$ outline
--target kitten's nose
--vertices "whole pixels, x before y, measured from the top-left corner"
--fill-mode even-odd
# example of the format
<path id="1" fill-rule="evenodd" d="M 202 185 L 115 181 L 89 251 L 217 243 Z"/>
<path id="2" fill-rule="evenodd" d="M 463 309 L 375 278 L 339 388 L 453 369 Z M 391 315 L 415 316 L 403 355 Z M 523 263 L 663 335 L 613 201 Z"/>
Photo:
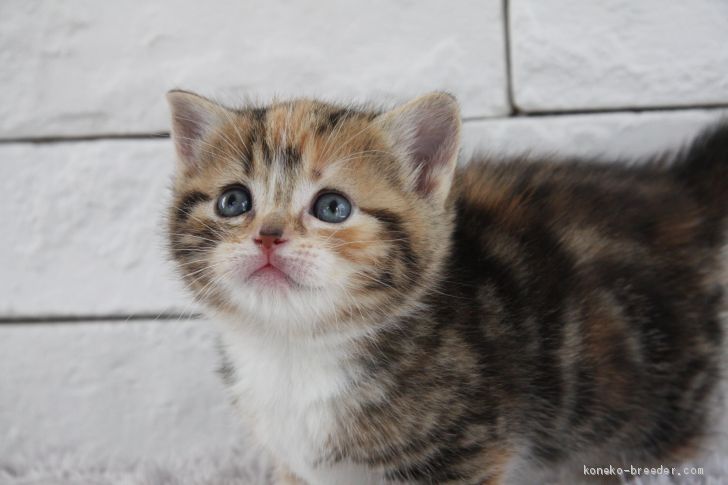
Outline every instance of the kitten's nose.
<path id="1" fill-rule="evenodd" d="M 268 250 L 272 248 L 274 245 L 278 245 L 283 243 L 286 241 L 275 236 L 262 235 L 254 239 L 256 244 L 257 244 Z"/>
<path id="2" fill-rule="evenodd" d="M 286 242 L 286 240 L 282 238 L 283 234 L 283 229 L 279 226 L 263 226 L 259 231 L 258 236 L 254 238 L 254 242 L 266 250 L 269 250 L 276 246 Z"/>

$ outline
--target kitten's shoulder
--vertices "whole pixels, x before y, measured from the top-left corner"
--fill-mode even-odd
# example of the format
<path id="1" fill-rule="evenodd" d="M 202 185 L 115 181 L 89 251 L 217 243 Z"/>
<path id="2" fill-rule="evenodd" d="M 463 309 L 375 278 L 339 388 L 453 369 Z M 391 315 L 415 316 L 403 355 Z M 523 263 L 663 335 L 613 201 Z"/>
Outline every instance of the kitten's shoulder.
<path id="1" fill-rule="evenodd" d="M 562 205 L 586 192 L 585 187 L 591 186 L 590 192 L 605 190 L 608 185 L 623 185 L 631 176 L 627 167 L 606 167 L 599 164 L 570 159 L 557 160 L 549 157 L 515 157 L 504 159 L 482 156 L 475 156 L 467 163 L 459 167 L 453 187 L 452 201 L 456 204 L 458 211 L 469 209 L 489 214 L 493 221 L 511 225 L 526 221 L 547 206 L 555 204 Z"/>
<path id="2" fill-rule="evenodd" d="M 652 234 L 654 228 L 668 228 L 668 234 L 689 225 L 714 243 L 721 243 L 728 220 L 728 170 L 728 119 L 708 127 L 684 148 L 640 160 L 596 159 L 573 157 L 525 156 L 506 159 L 476 155 L 467 163 L 459 167 L 451 199 L 460 209 L 469 208 L 490 216 L 492 222 L 503 223 L 511 227 L 532 223 L 562 226 L 566 224 L 598 224 L 619 232 L 626 231 L 637 237 L 644 236 L 645 231 L 654 237 L 673 238 L 662 231 Z"/>

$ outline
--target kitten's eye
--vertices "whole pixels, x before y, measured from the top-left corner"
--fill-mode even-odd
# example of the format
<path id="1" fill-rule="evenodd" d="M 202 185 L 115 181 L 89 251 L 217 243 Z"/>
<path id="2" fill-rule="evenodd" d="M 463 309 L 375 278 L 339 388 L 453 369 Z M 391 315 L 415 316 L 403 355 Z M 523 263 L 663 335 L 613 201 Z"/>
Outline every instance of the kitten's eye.
<path id="1" fill-rule="evenodd" d="M 218 199 L 216 207 L 218 215 L 225 217 L 235 217 L 249 211 L 252 207 L 252 200 L 248 190 L 241 186 L 237 186 L 226 189 Z"/>
<path id="2" fill-rule="evenodd" d="M 313 206 L 313 215 L 317 218 L 325 222 L 332 223 L 341 223 L 349 217 L 352 209 L 351 204 L 345 197 L 337 193 L 330 192 L 319 195 Z"/>

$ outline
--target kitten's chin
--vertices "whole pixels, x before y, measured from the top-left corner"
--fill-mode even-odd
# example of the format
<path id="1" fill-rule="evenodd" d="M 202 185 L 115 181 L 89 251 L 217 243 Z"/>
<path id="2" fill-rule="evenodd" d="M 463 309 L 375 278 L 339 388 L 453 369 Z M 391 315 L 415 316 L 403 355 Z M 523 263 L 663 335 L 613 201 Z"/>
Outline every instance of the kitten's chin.
<path id="1" fill-rule="evenodd" d="M 268 269 L 250 277 L 247 281 L 233 284 L 227 287 L 228 312 L 234 321 L 265 330 L 287 334 L 296 333 L 308 334 L 326 322 L 335 321 L 339 308 L 331 303 L 343 297 L 343 294 L 332 292 L 328 289 L 303 286 L 290 282 L 290 279 Z"/>

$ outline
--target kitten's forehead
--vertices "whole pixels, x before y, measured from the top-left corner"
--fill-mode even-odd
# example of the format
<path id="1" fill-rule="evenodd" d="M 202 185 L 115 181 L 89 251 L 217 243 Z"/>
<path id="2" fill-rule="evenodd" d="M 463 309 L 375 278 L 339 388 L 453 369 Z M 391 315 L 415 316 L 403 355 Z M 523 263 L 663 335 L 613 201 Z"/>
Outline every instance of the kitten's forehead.
<path id="1" fill-rule="evenodd" d="M 272 209 L 297 205 L 307 191 L 318 185 L 335 182 L 349 186 L 371 182 L 373 177 L 383 176 L 381 164 L 372 161 L 372 156 L 382 156 L 386 151 L 373 121 L 378 116 L 377 112 L 337 106 L 311 100 L 298 100 L 290 102 L 277 103 L 264 108 L 252 108 L 231 112 L 228 120 L 208 140 L 210 159 L 204 164 L 205 168 L 198 179 L 207 186 L 207 191 L 213 191 L 225 185 L 236 182 L 247 184 L 256 193 L 258 207 L 265 205 Z"/>
<path id="2" fill-rule="evenodd" d="M 274 168 L 293 174 L 302 171 L 316 178 L 321 176 L 328 166 L 340 160 L 342 156 L 351 155 L 352 151 L 362 149 L 375 143 L 375 133 L 371 122 L 378 113 L 337 106 L 309 100 L 300 100 L 284 103 L 274 104 L 267 108 L 249 111 L 255 120 L 252 132 L 253 143 L 260 145 L 261 151 L 256 167 L 262 176 Z"/>

